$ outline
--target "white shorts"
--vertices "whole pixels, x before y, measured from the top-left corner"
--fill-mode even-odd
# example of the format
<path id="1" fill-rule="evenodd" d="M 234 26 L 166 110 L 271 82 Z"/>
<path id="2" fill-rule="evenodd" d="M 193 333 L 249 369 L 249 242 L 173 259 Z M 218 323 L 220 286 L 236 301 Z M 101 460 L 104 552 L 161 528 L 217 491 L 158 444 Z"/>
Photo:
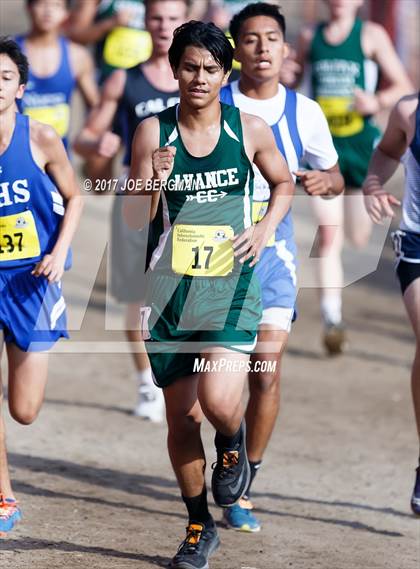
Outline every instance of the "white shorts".
<path id="1" fill-rule="evenodd" d="M 261 326 L 263 324 L 271 325 L 277 329 L 290 333 L 291 329 L 292 322 L 294 314 L 294 308 L 272 307 L 263 310 L 262 318 L 259 325 Z"/>

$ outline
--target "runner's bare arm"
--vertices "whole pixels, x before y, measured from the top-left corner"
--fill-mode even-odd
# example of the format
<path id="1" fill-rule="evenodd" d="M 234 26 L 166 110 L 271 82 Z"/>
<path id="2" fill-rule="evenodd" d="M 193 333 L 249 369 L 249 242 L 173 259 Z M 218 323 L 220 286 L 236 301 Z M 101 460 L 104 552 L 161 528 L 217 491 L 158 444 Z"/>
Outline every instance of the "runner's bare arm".
<path id="1" fill-rule="evenodd" d="M 380 25 L 373 22 L 366 22 L 362 29 L 362 46 L 365 56 L 373 60 L 378 64 L 381 76 L 385 79 L 388 85 L 374 94 L 368 93 L 360 89 L 355 89 L 355 105 L 357 110 L 364 115 L 374 114 L 380 110 L 392 107 L 403 96 L 412 92 L 413 88 L 412 84 L 403 65 L 398 56 L 390 38 L 385 29 Z"/>
<path id="2" fill-rule="evenodd" d="M 84 44 L 96 43 L 102 39 L 117 26 L 126 24 L 129 18 L 127 11 L 120 11 L 108 18 L 95 22 L 95 17 L 100 0 L 76 0 L 72 9 L 69 22 L 66 27 L 67 35 L 74 41 Z"/>
<path id="3" fill-rule="evenodd" d="M 92 109 L 82 130 L 77 137 L 74 143 L 74 148 L 77 153 L 85 157 L 97 155 L 110 158 L 114 156 L 118 151 L 121 143 L 121 140 L 119 136 L 111 132 L 111 126 L 117 110 L 119 101 L 123 94 L 126 81 L 126 72 L 123 70 L 116 70 L 110 76 L 104 84 L 98 105 Z"/>
<path id="4" fill-rule="evenodd" d="M 276 228 L 290 208 L 293 197 L 295 187 L 286 163 L 277 147 L 271 128 L 261 118 L 241 113 L 241 117 L 243 128 L 245 149 L 251 161 L 255 163 L 270 186 L 271 192 L 267 212 L 260 222 L 244 231 L 241 235 L 235 236 L 234 241 L 235 256 L 239 256 L 240 263 L 253 258 L 250 267 L 254 265 L 258 260 L 269 239 L 274 233 Z"/>
<path id="5" fill-rule="evenodd" d="M 398 167 L 401 158 L 408 146 L 414 134 L 414 115 L 418 100 L 417 94 L 402 98 L 392 111 L 383 138 L 373 154 L 369 165 L 368 174 L 363 185 L 363 190 L 365 197 L 365 206 L 372 220 L 377 223 L 381 223 L 383 218 L 395 216 L 391 206 L 401 204 L 393 195 L 385 191 L 383 187 L 392 176 Z"/>
<path id="6" fill-rule="evenodd" d="M 43 166 L 48 174 L 53 180 L 65 203 L 65 211 L 57 240 L 51 252 L 45 256 L 36 266 L 33 272 L 35 276 L 44 275 L 51 282 L 56 282 L 60 280 L 64 271 L 64 265 L 71 242 L 78 225 L 83 205 L 83 200 L 76 179 L 75 174 L 61 140 L 52 127 L 31 121 L 31 146 L 38 150 L 37 156 L 42 156 Z"/>
<path id="7" fill-rule="evenodd" d="M 154 116 L 141 122 L 138 126 L 133 140 L 130 172 L 126 184 L 130 194 L 124 199 L 123 214 L 130 228 L 141 229 L 154 219 L 158 206 L 161 188 L 159 181 L 164 181 L 169 176 L 173 166 L 173 158 L 175 154 L 173 147 L 159 148 L 159 120 Z M 159 180 L 153 191 L 146 190 L 146 184 L 154 180 Z"/>
<path id="8" fill-rule="evenodd" d="M 91 56 L 87 49 L 79 45 L 72 43 L 70 47 L 70 58 L 72 67 L 75 71 L 76 80 L 80 91 L 87 106 L 92 107 L 98 105 L 100 98 L 99 90 L 96 82 L 94 64 Z"/>

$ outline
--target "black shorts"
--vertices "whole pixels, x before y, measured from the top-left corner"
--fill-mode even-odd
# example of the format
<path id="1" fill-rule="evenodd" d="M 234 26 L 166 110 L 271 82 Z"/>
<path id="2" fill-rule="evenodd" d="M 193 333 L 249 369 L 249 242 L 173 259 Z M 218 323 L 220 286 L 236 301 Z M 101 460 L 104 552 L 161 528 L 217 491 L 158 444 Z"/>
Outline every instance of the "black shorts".
<path id="1" fill-rule="evenodd" d="M 407 262 L 407 261 L 401 259 L 398 263 L 396 271 L 400 284 L 401 291 L 403 295 L 412 282 L 416 279 L 420 277 L 420 263 Z"/>
<path id="2" fill-rule="evenodd" d="M 403 295 L 412 282 L 420 276 L 420 235 L 416 233 L 408 231 L 397 230 L 391 234 L 393 242 L 394 249 L 397 259 L 396 273 L 400 282 L 401 291 Z"/>

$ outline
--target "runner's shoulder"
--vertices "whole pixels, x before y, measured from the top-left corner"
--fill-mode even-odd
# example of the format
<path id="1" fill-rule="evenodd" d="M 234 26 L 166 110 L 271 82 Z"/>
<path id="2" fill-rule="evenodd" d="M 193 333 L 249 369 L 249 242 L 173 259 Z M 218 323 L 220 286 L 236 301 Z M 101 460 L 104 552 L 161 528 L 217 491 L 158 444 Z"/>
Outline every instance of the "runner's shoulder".
<path id="1" fill-rule="evenodd" d="M 74 70 L 76 76 L 80 75 L 88 67 L 93 67 L 93 59 L 89 51 L 86 47 L 72 41 L 68 39 L 69 47 L 69 52 L 70 56 L 71 64 Z"/>
<path id="2" fill-rule="evenodd" d="M 35 160 L 39 167 L 43 168 L 48 163 L 57 158 L 57 156 L 62 156 L 66 154 L 62 141 L 54 128 L 49 125 L 40 122 L 34 119 L 30 118 L 29 121 L 30 144 L 32 153 Z"/>
<path id="3" fill-rule="evenodd" d="M 363 31 L 374 39 L 380 38 L 388 35 L 387 31 L 386 30 L 381 24 L 368 20 L 367 20 L 363 22 Z"/>
<path id="4" fill-rule="evenodd" d="M 137 129 L 142 131 L 143 132 L 152 132 L 157 129 L 159 129 L 159 117 L 158 115 L 154 115 L 149 117 L 142 120 L 139 124 L 137 128 Z"/>
<path id="5" fill-rule="evenodd" d="M 391 41 L 387 31 L 381 24 L 369 20 L 363 22 L 362 33 L 362 45 L 366 57 L 372 57 L 379 52 L 383 47 L 387 47 Z"/>
<path id="6" fill-rule="evenodd" d="M 159 141 L 160 129 L 160 124 L 158 116 L 153 116 L 145 119 L 140 122 L 136 129 L 135 134 L 135 140 L 136 146 L 141 145 L 149 148 L 153 146 L 153 149 L 157 148 L 156 141 Z"/>
<path id="7" fill-rule="evenodd" d="M 90 57 L 90 54 L 88 49 L 84 46 L 71 40 L 67 40 L 68 42 L 71 55 L 77 58 L 78 57 Z"/>
<path id="8" fill-rule="evenodd" d="M 62 142 L 55 129 L 51 126 L 38 121 L 34 119 L 30 118 L 29 120 L 30 132 L 30 136 L 31 142 L 44 151 L 49 148 L 51 148 L 55 145 Z"/>
<path id="9" fill-rule="evenodd" d="M 247 113 L 240 111 L 240 116 L 242 125 L 248 132 L 252 132 L 254 134 L 261 133 L 265 131 L 270 128 L 265 121 L 261 118 L 257 116 Z"/>
<path id="10" fill-rule="evenodd" d="M 103 86 L 102 93 L 102 97 L 105 99 L 113 99 L 119 100 L 123 95 L 127 79 L 127 71 L 124 69 L 115 69 L 106 80 Z"/>

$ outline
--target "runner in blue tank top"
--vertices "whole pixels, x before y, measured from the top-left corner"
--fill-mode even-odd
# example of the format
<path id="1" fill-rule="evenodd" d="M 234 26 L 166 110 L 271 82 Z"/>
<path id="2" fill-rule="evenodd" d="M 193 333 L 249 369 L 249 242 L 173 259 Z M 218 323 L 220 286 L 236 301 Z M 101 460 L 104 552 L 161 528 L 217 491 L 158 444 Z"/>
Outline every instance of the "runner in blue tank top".
<path id="1" fill-rule="evenodd" d="M 235 57 L 242 64 L 240 79 L 222 89 L 221 100 L 262 118 L 271 126 L 277 145 L 287 162 L 291 172 L 300 176 L 303 187 L 311 195 L 326 195 L 339 193 L 345 185 L 337 165 L 338 158 L 334 148 L 326 119 L 317 103 L 280 85 L 278 81 L 283 60 L 287 52 L 285 42 L 285 20 L 278 7 L 270 4 L 257 3 L 248 5 L 232 19 L 230 30 L 236 46 Z M 280 395 L 280 369 L 282 354 L 287 342 L 294 313 L 297 292 L 296 283 L 296 246 L 294 241 L 292 217 L 290 210 L 277 228 L 274 237 L 265 250 L 256 268 L 262 291 L 263 314 L 258 333 L 258 343 L 253 357 L 254 361 L 274 362 L 272 371 L 251 372 L 249 376 L 250 397 L 246 415 L 248 431 L 248 452 L 252 475 L 251 481 L 240 503 L 225 511 L 224 516 L 228 525 L 236 530 L 254 532 L 260 530 L 260 523 L 253 514 L 249 498 L 252 481 L 260 466 L 278 415 Z M 260 172 L 256 171 L 254 194 L 254 224 L 264 214 L 270 194 L 270 189 Z M 304 159 L 313 169 L 307 172 L 299 172 L 299 162 Z M 270 342 L 270 351 L 265 347 Z"/>
<path id="2" fill-rule="evenodd" d="M 77 86 L 80 90 L 82 95 L 89 108 L 98 102 L 99 96 L 94 74 L 93 60 L 86 49 L 69 41 L 60 35 L 61 26 L 68 16 L 67 0 L 27 0 L 28 12 L 31 24 L 30 32 L 26 35 L 18 36 L 16 40 L 22 51 L 27 55 L 30 67 L 28 81 L 23 98 L 19 104 L 20 110 L 36 120 L 52 126 L 63 140 L 64 145 L 68 150 L 68 139 L 70 124 L 70 112 L 71 98 Z"/>
<path id="3" fill-rule="evenodd" d="M 9 39 L 0 38 L 0 303 L 0 357 L 5 342 L 8 359 L 8 400 L 10 412 L 14 419 L 23 424 L 29 424 L 35 420 L 41 406 L 47 377 L 48 356 L 45 352 L 61 337 L 67 337 L 65 307 L 60 281 L 63 271 L 69 266 L 69 247 L 79 219 L 82 204 L 73 171 L 59 137 L 51 127 L 37 122 L 24 115 L 15 112 L 15 100 L 22 98 L 28 73 L 28 62 L 16 43 Z M 21 516 L 11 486 L 7 463 L 0 377 L 0 535 L 9 532 Z"/>
<path id="4" fill-rule="evenodd" d="M 385 217 L 394 217 L 395 213 L 392 206 L 401 205 L 398 199 L 383 188 L 395 172 L 401 160 L 405 169 L 405 184 L 400 229 L 393 234 L 394 244 L 397 259 L 396 270 L 401 287 L 404 304 L 416 337 L 416 351 L 411 372 L 411 386 L 418 436 L 420 445 L 420 93 L 404 97 L 397 103 L 390 116 L 387 128 L 382 139 L 372 157 L 363 189 L 366 208 L 373 222 L 380 224 Z M 415 483 L 411 499 L 411 508 L 414 514 L 420 516 L 420 449 Z"/>

